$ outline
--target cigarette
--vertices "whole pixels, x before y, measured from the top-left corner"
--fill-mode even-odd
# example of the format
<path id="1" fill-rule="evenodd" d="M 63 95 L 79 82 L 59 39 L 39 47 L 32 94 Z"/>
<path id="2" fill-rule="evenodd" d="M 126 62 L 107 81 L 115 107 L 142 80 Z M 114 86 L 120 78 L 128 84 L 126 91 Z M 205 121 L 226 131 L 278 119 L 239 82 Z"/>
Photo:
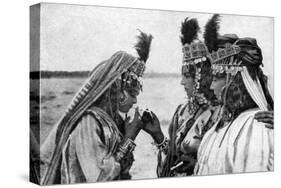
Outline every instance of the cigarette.
<path id="1" fill-rule="evenodd" d="M 170 168 L 170 170 L 174 170 L 179 167 L 183 165 L 183 161 L 181 161 L 181 162 L 174 166 Z"/>

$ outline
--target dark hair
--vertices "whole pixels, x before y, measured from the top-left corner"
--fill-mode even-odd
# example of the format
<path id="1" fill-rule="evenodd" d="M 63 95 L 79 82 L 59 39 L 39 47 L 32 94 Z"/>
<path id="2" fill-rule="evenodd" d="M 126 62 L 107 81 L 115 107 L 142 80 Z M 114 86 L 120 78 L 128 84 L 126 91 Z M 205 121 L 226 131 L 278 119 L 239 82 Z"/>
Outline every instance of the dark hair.
<path id="1" fill-rule="evenodd" d="M 182 71 L 182 75 L 184 75 L 186 77 L 190 77 L 194 79 L 195 79 L 196 66 L 191 64 L 187 64 L 189 65 L 182 66 L 181 73 Z M 186 71 L 187 69 L 187 73 Z"/>
<path id="2" fill-rule="evenodd" d="M 211 64 L 209 60 L 207 58 L 207 61 L 203 62 L 201 66 L 201 77 L 199 81 L 200 85 L 199 89 L 198 90 L 199 93 L 203 93 L 206 98 L 208 101 L 212 101 L 216 99 L 215 95 L 214 94 L 213 90 L 210 89 L 210 87 L 212 83 L 212 77 L 213 77 L 212 73 Z"/>
<path id="3" fill-rule="evenodd" d="M 223 113 L 229 113 L 231 114 L 231 118 L 234 119 L 241 113 L 246 110 L 249 109 L 257 107 L 256 103 L 253 100 L 249 94 L 243 82 L 243 80 L 240 72 L 238 72 L 234 77 L 232 81 L 224 93 L 223 102 L 225 108 L 225 112 Z"/>
<path id="4" fill-rule="evenodd" d="M 212 73 L 211 64 L 208 58 L 206 61 L 199 63 L 195 64 L 197 65 L 192 64 L 186 65 L 184 66 L 186 67 L 182 67 L 182 74 L 187 77 L 190 76 L 191 78 L 195 79 L 196 73 L 196 71 L 199 67 L 201 70 L 200 72 L 201 76 L 199 83 L 200 87 L 199 85 L 198 93 L 203 93 L 206 98 L 208 101 L 212 101 L 216 99 L 214 93 L 210 88 L 212 81 Z M 186 72 L 183 70 L 186 68 L 188 71 L 188 73 Z M 186 75 L 188 74 L 188 76 Z"/>

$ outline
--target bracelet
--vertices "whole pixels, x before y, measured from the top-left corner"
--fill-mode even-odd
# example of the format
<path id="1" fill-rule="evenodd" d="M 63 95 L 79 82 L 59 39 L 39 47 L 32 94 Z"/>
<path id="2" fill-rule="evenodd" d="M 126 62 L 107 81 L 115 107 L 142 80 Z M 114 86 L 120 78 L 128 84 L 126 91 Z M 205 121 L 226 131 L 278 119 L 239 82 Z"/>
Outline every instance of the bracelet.
<path id="1" fill-rule="evenodd" d="M 133 140 L 128 138 L 123 144 L 119 145 L 119 146 L 117 150 L 116 157 L 118 161 L 121 161 L 124 157 L 127 154 L 131 152 L 133 152 L 134 149 L 136 145 Z"/>
<path id="2" fill-rule="evenodd" d="M 154 143 L 156 142 L 152 143 L 152 144 L 156 146 L 159 150 L 165 153 L 167 152 L 168 148 L 168 138 L 166 137 L 165 136 L 163 140 L 160 144 Z"/>

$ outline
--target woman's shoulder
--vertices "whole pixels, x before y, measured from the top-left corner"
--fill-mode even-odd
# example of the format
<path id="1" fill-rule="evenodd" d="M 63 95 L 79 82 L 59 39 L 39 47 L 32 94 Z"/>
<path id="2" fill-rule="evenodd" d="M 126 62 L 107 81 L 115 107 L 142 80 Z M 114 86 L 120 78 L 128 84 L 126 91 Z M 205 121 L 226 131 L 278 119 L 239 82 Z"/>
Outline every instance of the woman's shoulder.
<path id="1" fill-rule="evenodd" d="M 236 117 L 232 123 L 232 127 L 239 130 L 249 126 L 260 124 L 260 123 L 256 121 L 254 117 L 255 117 L 255 114 L 259 111 L 261 110 L 257 108 L 253 108 L 255 109 L 250 109 L 243 112 Z"/>
<path id="2" fill-rule="evenodd" d="M 79 121 L 78 124 L 82 124 L 82 126 L 85 130 L 86 127 L 87 129 L 96 131 L 100 132 L 100 131 L 105 133 L 106 132 L 111 132 L 116 130 L 117 132 L 117 127 L 115 123 L 112 119 L 106 112 L 101 109 L 97 107 L 92 107 L 84 112 Z"/>
<path id="3" fill-rule="evenodd" d="M 201 127 L 205 126 L 209 121 L 212 116 L 213 113 L 211 108 L 207 108 L 203 110 L 200 114 L 200 115 L 195 118 L 194 126 Z"/>
<path id="4" fill-rule="evenodd" d="M 77 132 L 81 132 L 79 133 L 85 132 L 85 134 L 90 135 L 95 135 L 99 136 L 101 140 L 105 143 L 107 143 L 106 140 L 111 140 L 111 141 L 120 139 L 121 134 L 117 127 L 117 126 L 113 120 L 102 110 L 98 108 L 92 108 L 85 111 L 86 112 L 82 115 L 81 119 L 78 124 L 80 131 Z"/>
<path id="5" fill-rule="evenodd" d="M 197 119 L 209 119 L 211 116 L 213 112 L 212 109 L 208 108 L 209 109 L 206 109 L 199 115 Z"/>
<path id="6" fill-rule="evenodd" d="M 188 108 L 188 102 L 187 101 L 180 103 L 176 108 L 176 109 L 174 114 L 183 115 L 184 111 Z"/>
<path id="7" fill-rule="evenodd" d="M 254 109 L 250 109 L 241 113 L 231 124 L 230 131 L 230 141 L 231 139 L 234 143 L 238 141 L 239 140 L 244 140 L 241 138 L 247 137 L 247 135 L 255 135 L 255 133 L 260 132 L 266 131 L 267 129 L 265 126 L 265 124 L 261 122 L 258 122 L 255 118 L 255 114 L 261 109 L 256 109 L 258 108 Z"/>

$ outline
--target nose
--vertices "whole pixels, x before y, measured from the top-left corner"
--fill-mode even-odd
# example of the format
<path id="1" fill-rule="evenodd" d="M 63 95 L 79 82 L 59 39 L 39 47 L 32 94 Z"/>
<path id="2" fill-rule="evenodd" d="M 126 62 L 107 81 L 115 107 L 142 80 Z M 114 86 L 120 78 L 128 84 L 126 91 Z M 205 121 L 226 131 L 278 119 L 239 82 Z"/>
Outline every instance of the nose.
<path id="1" fill-rule="evenodd" d="M 137 97 L 134 97 L 133 100 L 133 104 L 137 104 Z"/>
<path id="2" fill-rule="evenodd" d="M 180 84 L 183 85 L 185 85 L 186 81 L 186 78 L 183 76 L 182 76 Z"/>

